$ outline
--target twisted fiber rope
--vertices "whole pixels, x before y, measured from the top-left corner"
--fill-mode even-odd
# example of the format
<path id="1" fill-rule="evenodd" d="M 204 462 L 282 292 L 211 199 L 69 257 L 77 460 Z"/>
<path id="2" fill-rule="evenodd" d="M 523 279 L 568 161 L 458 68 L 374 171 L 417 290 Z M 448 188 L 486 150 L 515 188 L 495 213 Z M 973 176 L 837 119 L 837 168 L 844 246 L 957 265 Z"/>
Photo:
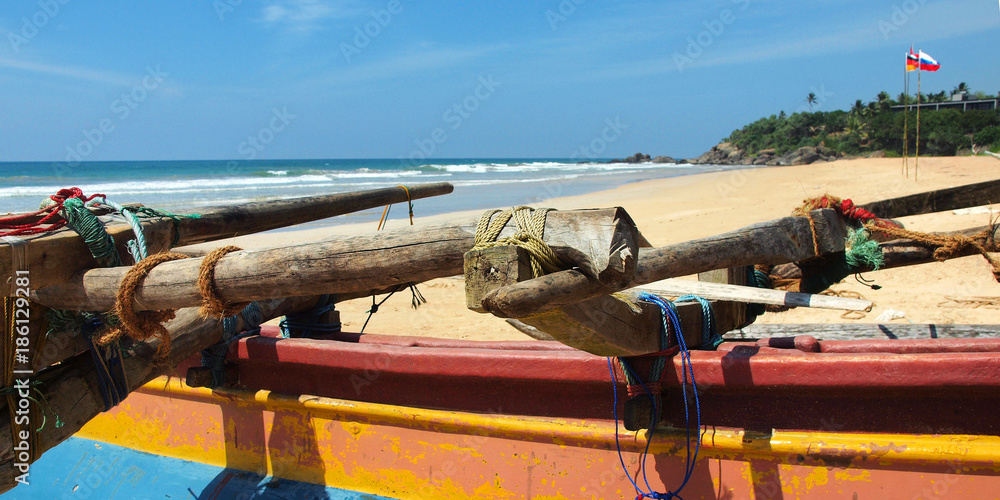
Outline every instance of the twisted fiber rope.
<path id="1" fill-rule="evenodd" d="M 821 196 L 804 200 L 802 205 L 794 210 L 791 215 L 808 217 L 813 241 L 814 255 L 819 256 L 820 252 L 816 224 L 811 214 L 811 210 L 826 208 L 831 208 L 837 211 L 843 217 L 865 224 L 873 224 L 879 227 L 899 227 L 897 223 L 877 216 L 873 213 L 861 207 L 855 206 L 851 199 L 843 199 L 827 194 Z"/>
<path id="2" fill-rule="evenodd" d="M 120 323 L 118 327 L 109 330 L 97 339 L 97 344 L 103 346 L 115 341 L 125 334 L 136 340 L 143 340 L 153 337 L 160 338 L 161 344 L 157 350 L 157 358 L 164 359 L 170 351 L 170 336 L 163 323 L 175 317 L 175 311 L 167 309 L 156 311 L 148 311 L 136 312 L 133 307 L 136 288 L 141 284 L 152 269 L 163 262 L 184 259 L 189 256 L 175 253 L 161 253 L 149 257 L 137 263 L 127 272 L 120 285 L 116 295 L 115 313 L 118 317 Z"/>
<path id="3" fill-rule="evenodd" d="M 560 270 L 564 267 L 562 263 L 548 244 L 543 241 L 545 221 L 547 213 L 553 210 L 548 208 L 533 209 L 522 206 L 504 210 L 493 210 L 485 212 L 477 225 L 475 237 L 475 246 L 470 250 L 477 250 L 506 245 L 515 245 L 526 249 L 529 253 L 533 276 L 538 277 L 548 273 Z M 497 239 L 507 224 L 512 218 L 518 230 L 514 235 Z"/>
<path id="4" fill-rule="evenodd" d="M 199 288 L 203 299 L 201 311 L 202 315 L 225 317 L 232 316 L 238 313 L 248 306 L 250 302 L 238 303 L 227 303 L 220 295 L 215 284 L 215 268 L 220 259 L 229 253 L 242 250 L 239 246 L 228 245 L 214 250 L 203 259 L 199 273 Z"/>
<path id="5" fill-rule="evenodd" d="M 896 227 L 879 226 L 872 224 L 866 224 L 865 228 L 870 231 L 877 232 L 900 238 L 909 239 L 932 246 L 937 247 L 933 253 L 933 257 L 940 262 L 956 257 L 961 251 L 971 248 L 981 254 L 993 268 L 992 272 L 996 280 L 1000 283 L 1000 259 L 990 253 L 1000 251 L 1000 247 L 997 243 L 995 237 L 998 227 L 995 225 L 973 236 L 957 235 L 938 235 L 918 232 Z M 980 239 L 985 243 L 979 243 Z"/>

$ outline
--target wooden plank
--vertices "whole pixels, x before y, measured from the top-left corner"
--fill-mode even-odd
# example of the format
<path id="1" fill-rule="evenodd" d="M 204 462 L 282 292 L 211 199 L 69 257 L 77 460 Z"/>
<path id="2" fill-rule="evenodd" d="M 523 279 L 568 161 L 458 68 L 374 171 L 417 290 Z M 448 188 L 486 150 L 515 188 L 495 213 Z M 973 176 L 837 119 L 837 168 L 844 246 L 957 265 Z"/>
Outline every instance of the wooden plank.
<path id="1" fill-rule="evenodd" d="M 637 287 L 634 289 L 667 296 L 678 296 L 686 294 L 694 294 L 707 299 L 734 302 L 753 303 L 794 307 L 804 307 L 859 311 L 868 311 L 873 306 L 872 301 L 814 294 L 786 292 L 779 290 L 706 282 L 700 282 L 672 278 Z M 739 324 L 738 320 L 732 322 Z"/>
<path id="2" fill-rule="evenodd" d="M 231 303 L 246 302 L 274 297 L 289 297 L 325 293 L 348 294 L 460 274 L 463 270 L 463 253 L 474 245 L 476 219 L 460 219 L 437 227 L 408 227 L 366 235 L 333 238 L 313 243 L 270 248 L 245 250 L 228 254 L 216 266 L 215 282 L 221 296 Z M 605 268 L 592 277 L 627 274 L 627 266 L 636 264 L 612 260 L 606 251 L 591 251 L 593 242 L 583 237 L 593 233 L 581 229 L 591 224 L 605 227 L 596 233 L 612 234 L 627 214 L 620 208 L 597 210 L 554 211 L 549 213 L 544 233 L 546 241 L 561 259 L 582 269 L 598 270 L 602 264 L 579 260 L 603 255 Z M 38 290 L 33 294 L 36 301 L 51 308 L 104 311 L 113 307 L 118 286 L 129 267 L 91 269 L 76 275 L 59 284 Z M 135 306 L 137 310 L 175 309 L 195 306 L 202 302 L 197 284 L 201 258 L 193 258 L 164 263 L 152 270 L 137 290 Z M 515 233 L 511 222 L 500 236 Z"/>
<path id="3" fill-rule="evenodd" d="M 1000 325 L 948 324 L 914 324 L 898 323 L 886 324 L 864 323 L 824 323 L 820 324 L 756 324 L 726 333 L 723 337 L 729 340 L 741 340 L 771 337 L 789 337 L 799 335 L 810 335 L 822 340 L 892 339 L 974 338 L 1000 338 Z"/>
<path id="4" fill-rule="evenodd" d="M 815 257 L 817 246 L 820 254 L 844 251 L 843 224 L 834 210 L 825 209 L 813 212 L 813 220 L 825 220 L 823 227 L 836 228 L 836 231 L 818 235 L 818 241 L 814 243 L 809 219 L 805 217 L 788 217 L 754 225 L 719 235 L 652 249 L 640 251 L 632 287 L 663 279 L 736 266 L 793 262 Z M 568 270 L 549 274 L 535 279 L 499 288 L 485 297 L 482 303 L 485 309 L 499 317 L 520 318 L 608 294 L 620 290 L 605 286 L 576 270 Z"/>
<path id="5" fill-rule="evenodd" d="M 41 454 L 67 439 L 95 416 L 105 410 L 91 354 L 85 353 L 44 371 L 32 380 L 41 383 L 37 386 L 64 423 L 62 427 L 47 425 L 37 433 L 37 447 L 32 450 L 37 454 Z M 217 342 L 222 336 L 222 323 L 215 318 L 205 318 L 194 308 L 178 311 L 177 318 L 166 324 L 172 338 L 170 354 L 164 363 L 153 363 L 160 340 L 154 339 L 138 344 L 134 355 L 124 358 L 124 366 L 130 390 L 134 390 L 156 377 L 168 371 L 173 366 Z M 14 477 L 20 473 L 14 466 L 14 446 L 10 429 L 10 411 L 0 411 L 0 494 L 16 485 Z M 319 297 L 300 297 L 298 298 L 263 301 L 259 303 L 264 320 L 312 307 Z"/>
<path id="6" fill-rule="evenodd" d="M 860 206 L 882 218 L 892 218 L 930 213 L 984 205 L 1000 202 L 1000 180 L 993 180 L 978 183 L 931 191 L 884 200 L 867 203 Z"/>
<path id="7" fill-rule="evenodd" d="M 406 202 L 406 192 L 400 187 L 373 190 L 208 208 L 201 210 L 201 218 L 184 218 L 175 223 L 171 218 L 154 218 L 144 220 L 143 227 L 149 254 L 158 253 L 174 245 L 184 245 L 254 233 L 395 203 Z M 81 270 L 100 267 L 80 237 L 72 229 L 64 228 L 51 233 L 27 237 L 28 268 L 31 272 L 32 288 L 41 288 L 62 282 Z M 115 241 L 120 254 L 127 257 L 125 242 L 134 237 L 130 227 L 107 216 L 100 218 Z M 447 183 L 434 183 L 409 187 L 410 200 L 451 193 L 453 186 Z M 7 276 L 11 274 L 12 249 L 8 243 L 0 243 L 0 276 Z M 0 293 L 11 295 L 11 283 L 0 281 Z"/>

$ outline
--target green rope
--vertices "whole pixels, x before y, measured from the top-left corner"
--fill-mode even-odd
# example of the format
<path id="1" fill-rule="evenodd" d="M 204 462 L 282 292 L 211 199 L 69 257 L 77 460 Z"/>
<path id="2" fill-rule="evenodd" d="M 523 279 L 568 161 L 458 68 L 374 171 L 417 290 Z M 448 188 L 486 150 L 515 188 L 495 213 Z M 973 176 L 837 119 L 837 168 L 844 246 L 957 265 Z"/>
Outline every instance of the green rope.
<path id="1" fill-rule="evenodd" d="M 42 431 L 45 427 L 47 420 L 46 413 L 52 413 L 56 420 L 55 427 L 60 429 L 64 424 L 58 414 L 49 402 L 42 391 L 38 387 L 42 382 L 38 380 L 28 382 L 30 390 L 34 392 L 37 398 L 30 395 L 25 397 L 43 409 L 41 413 L 42 421 L 36 432 Z M 0 388 L 0 396 L 17 395 L 19 392 L 19 388 L 12 386 Z"/>
<path id="2" fill-rule="evenodd" d="M 849 247 L 845 254 L 845 259 L 848 266 L 855 269 L 867 267 L 877 270 L 883 266 L 885 262 L 880 246 L 878 242 L 870 239 L 869 232 L 863 228 L 852 229 L 847 236 L 847 246 Z"/>
<path id="3" fill-rule="evenodd" d="M 107 232 L 98 217 L 86 209 L 83 201 L 78 198 L 69 198 L 63 202 L 63 210 L 70 227 L 82 237 L 93 255 L 104 267 L 115 267 L 123 265 L 121 258 L 116 248 L 114 240 Z"/>

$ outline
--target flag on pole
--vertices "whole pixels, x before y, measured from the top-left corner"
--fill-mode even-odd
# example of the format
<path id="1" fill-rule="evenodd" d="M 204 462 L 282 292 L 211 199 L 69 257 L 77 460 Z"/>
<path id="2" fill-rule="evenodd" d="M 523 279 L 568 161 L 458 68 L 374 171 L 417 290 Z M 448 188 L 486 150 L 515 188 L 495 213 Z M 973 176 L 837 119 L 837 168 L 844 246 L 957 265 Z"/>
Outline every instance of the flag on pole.
<path id="1" fill-rule="evenodd" d="M 906 55 L 906 71 L 913 71 L 918 69 L 920 65 L 919 62 L 919 56 L 912 51 L 912 46 L 910 50 Z"/>
<path id="2" fill-rule="evenodd" d="M 933 72 L 938 70 L 940 68 L 940 64 L 929 55 L 920 50 L 919 53 L 919 69 L 923 71 L 929 71 Z"/>

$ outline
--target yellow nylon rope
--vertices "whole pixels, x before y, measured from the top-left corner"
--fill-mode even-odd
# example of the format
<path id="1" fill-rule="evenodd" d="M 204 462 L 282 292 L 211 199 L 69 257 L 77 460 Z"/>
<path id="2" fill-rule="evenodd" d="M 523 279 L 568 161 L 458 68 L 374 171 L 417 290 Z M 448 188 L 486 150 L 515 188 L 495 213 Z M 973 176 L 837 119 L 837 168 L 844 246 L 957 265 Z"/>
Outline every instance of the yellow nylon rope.
<path id="1" fill-rule="evenodd" d="M 477 226 L 475 238 L 475 245 L 471 250 L 477 250 L 506 245 L 514 245 L 524 248 L 529 254 L 533 277 L 538 277 L 544 274 L 560 270 L 565 267 L 548 244 L 543 241 L 545 221 L 548 212 L 553 210 L 548 208 L 533 209 L 529 207 L 520 206 L 506 210 L 491 210 L 483 214 Z M 499 239 L 500 234 L 512 218 L 517 228 L 515 234 Z"/>

